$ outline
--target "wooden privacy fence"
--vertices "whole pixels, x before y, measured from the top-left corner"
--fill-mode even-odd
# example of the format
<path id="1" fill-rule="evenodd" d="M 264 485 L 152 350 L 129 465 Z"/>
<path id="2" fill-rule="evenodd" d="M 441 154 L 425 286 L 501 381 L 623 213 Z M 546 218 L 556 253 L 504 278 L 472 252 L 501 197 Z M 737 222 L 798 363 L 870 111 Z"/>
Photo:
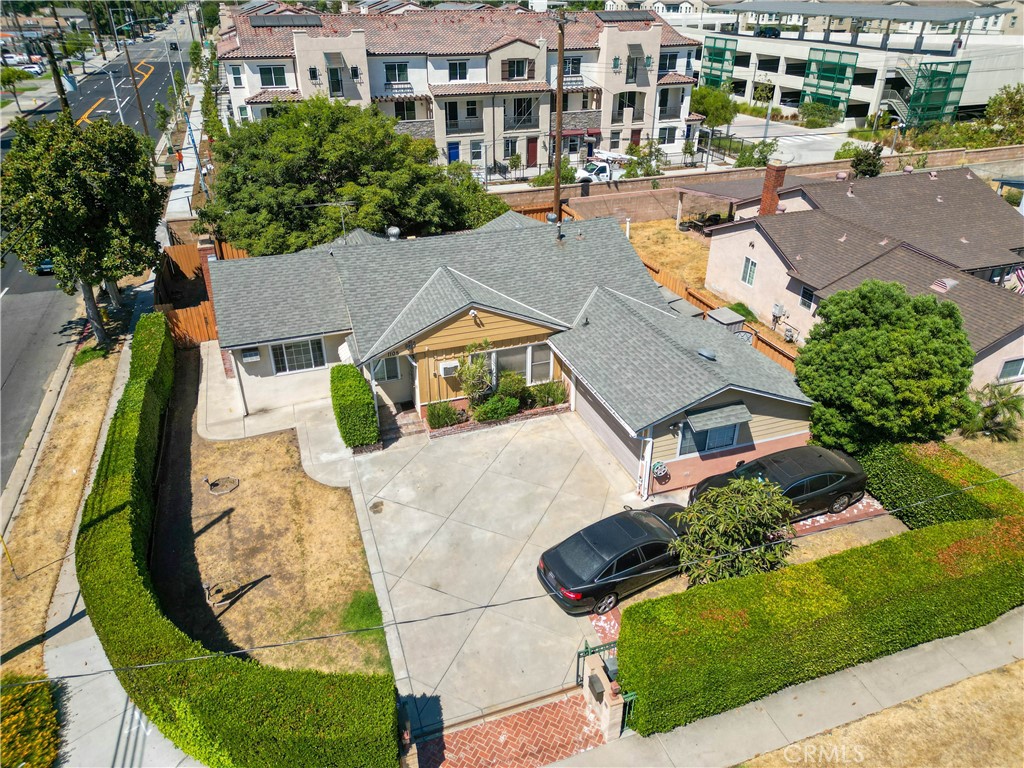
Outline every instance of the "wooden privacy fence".
<path id="1" fill-rule="evenodd" d="M 213 310 L 213 305 L 211 301 L 204 301 L 197 306 L 175 309 L 171 304 L 155 305 L 156 310 L 165 314 L 176 346 L 184 348 L 195 347 L 202 342 L 217 339 Z"/>
<path id="2" fill-rule="evenodd" d="M 165 267 L 178 269 L 188 279 L 199 276 L 201 268 L 200 256 L 198 247 L 195 243 L 167 246 L 164 250 L 168 257 L 165 263 Z"/>
<path id="3" fill-rule="evenodd" d="M 547 221 L 547 216 L 552 210 L 552 204 L 546 205 L 534 205 L 515 207 L 512 210 L 530 218 L 543 222 Z M 561 210 L 563 220 L 571 218 L 573 220 L 580 220 L 580 215 L 573 209 L 563 203 Z"/>
<path id="4" fill-rule="evenodd" d="M 244 249 L 238 248 L 225 241 L 215 240 L 214 245 L 215 251 L 218 259 L 222 260 L 239 259 L 248 258 L 250 254 Z"/>
<path id="5" fill-rule="evenodd" d="M 706 319 L 707 312 L 716 309 L 721 305 L 693 291 L 684 280 L 668 273 L 659 265 L 643 261 L 652 278 L 657 282 L 701 310 Z M 751 344 L 755 350 L 790 371 L 795 372 L 795 355 L 762 334 L 758 330 L 755 326 L 745 322 L 742 329 L 752 334 Z"/>

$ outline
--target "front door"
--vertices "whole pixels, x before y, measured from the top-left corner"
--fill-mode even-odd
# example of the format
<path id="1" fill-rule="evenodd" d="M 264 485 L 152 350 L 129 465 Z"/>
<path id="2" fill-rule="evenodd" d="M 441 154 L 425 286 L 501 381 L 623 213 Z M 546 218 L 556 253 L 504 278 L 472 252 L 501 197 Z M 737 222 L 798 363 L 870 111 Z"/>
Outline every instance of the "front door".
<path id="1" fill-rule="evenodd" d="M 527 167 L 535 167 L 537 164 L 538 138 L 535 137 L 527 139 L 526 164 Z"/>
<path id="2" fill-rule="evenodd" d="M 587 157 L 591 159 L 594 155 L 594 151 L 596 142 L 590 141 L 586 141 L 587 151 Z"/>
<path id="3" fill-rule="evenodd" d="M 639 146 L 641 138 L 642 129 L 633 129 L 631 132 L 630 144 L 635 146 Z"/>
<path id="4" fill-rule="evenodd" d="M 459 161 L 460 157 L 460 142 L 448 142 L 447 147 L 448 163 L 453 163 Z"/>
<path id="5" fill-rule="evenodd" d="M 453 101 L 445 102 L 445 112 L 446 122 L 452 127 L 456 127 L 459 119 L 458 108 L 458 103 Z"/>

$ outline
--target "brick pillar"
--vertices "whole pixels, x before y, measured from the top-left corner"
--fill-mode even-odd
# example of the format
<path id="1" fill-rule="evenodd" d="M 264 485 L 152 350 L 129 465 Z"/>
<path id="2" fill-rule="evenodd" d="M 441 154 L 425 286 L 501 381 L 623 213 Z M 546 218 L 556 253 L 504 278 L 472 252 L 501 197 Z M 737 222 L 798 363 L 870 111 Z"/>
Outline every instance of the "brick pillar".
<path id="1" fill-rule="evenodd" d="M 770 163 L 766 168 L 758 215 L 772 215 L 776 213 L 779 205 L 778 192 L 784 182 L 787 168 L 785 164 Z"/>

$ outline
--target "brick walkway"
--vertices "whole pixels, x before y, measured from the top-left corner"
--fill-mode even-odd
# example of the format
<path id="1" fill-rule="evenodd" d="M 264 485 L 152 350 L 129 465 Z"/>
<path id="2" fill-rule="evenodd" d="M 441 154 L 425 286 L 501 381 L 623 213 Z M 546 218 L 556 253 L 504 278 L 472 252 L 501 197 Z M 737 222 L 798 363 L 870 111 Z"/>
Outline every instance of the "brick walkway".
<path id="1" fill-rule="evenodd" d="M 597 721 L 587 710 L 581 694 L 450 733 L 417 745 L 418 768 L 538 768 L 605 743 Z"/>
<path id="2" fill-rule="evenodd" d="M 864 496 L 860 501 L 841 513 L 835 514 L 826 514 L 804 520 L 793 525 L 796 535 L 800 536 L 875 517 L 886 514 L 885 510 L 880 503 L 866 492 Z"/>

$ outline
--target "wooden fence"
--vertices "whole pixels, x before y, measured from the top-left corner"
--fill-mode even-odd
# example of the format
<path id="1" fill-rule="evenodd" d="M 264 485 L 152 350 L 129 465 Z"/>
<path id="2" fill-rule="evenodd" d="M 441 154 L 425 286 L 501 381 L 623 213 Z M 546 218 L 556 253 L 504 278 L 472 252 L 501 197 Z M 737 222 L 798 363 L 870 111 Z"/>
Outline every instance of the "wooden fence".
<path id="1" fill-rule="evenodd" d="M 527 217 L 543 222 L 547 221 L 547 216 L 552 210 L 552 204 L 546 205 L 534 205 L 514 207 L 513 210 Z M 567 219 L 578 220 L 581 218 L 578 213 L 567 205 L 563 204 L 561 209 L 563 220 Z"/>
<path id="2" fill-rule="evenodd" d="M 201 270 L 201 261 L 198 246 L 193 243 L 169 246 L 164 249 L 168 257 L 165 266 L 179 270 L 185 278 L 189 279 L 200 276 Z"/>
<path id="3" fill-rule="evenodd" d="M 652 278 L 657 282 L 701 310 L 706 319 L 707 312 L 716 309 L 721 305 L 693 291 L 684 280 L 666 272 L 660 265 L 643 261 L 644 264 Z M 762 334 L 755 326 L 745 322 L 742 329 L 752 334 L 752 345 L 755 350 L 790 371 L 795 371 L 795 355 Z"/>
<path id="4" fill-rule="evenodd" d="M 218 259 L 224 260 L 248 258 L 249 254 L 246 250 L 239 248 L 225 241 L 215 240 L 214 247 Z"/>
<path id="5" fill-rule="evenodd" d="M 216 327 L 213 311 L 213 305 L 211 301 L 204 301 L 197 306 L 175 309 L 171 304 L 156 305 L 155 309 L 165 314 L 176 346 L 184 348 L 195 347 L 204 341 L 217 339 Z"/>

